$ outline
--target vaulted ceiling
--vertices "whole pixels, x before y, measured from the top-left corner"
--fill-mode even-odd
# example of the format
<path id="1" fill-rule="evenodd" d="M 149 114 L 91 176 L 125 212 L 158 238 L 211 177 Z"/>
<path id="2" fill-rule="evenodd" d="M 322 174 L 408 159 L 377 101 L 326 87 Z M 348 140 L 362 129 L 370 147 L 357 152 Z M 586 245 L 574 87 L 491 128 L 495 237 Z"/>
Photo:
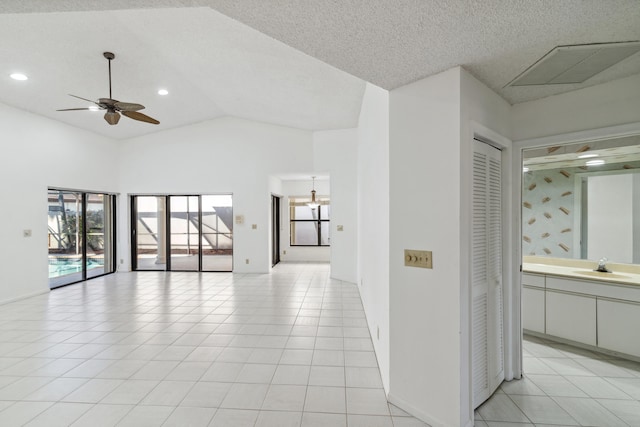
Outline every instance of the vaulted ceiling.
<path id="1" fill-rule="evenodd" d="M 461 65 L 511 103 L 519 103 L 640 73 L 640 54 L 636 54 L 581 84 L 522 87 L 504 87 L 515 77 L 557 45 L 640 40 L 640 4 L 635 0 L 350 0 L 346 1 L 250 0 L 110 0 L 45 1 L 41 0 L 3 0 L 0 4 L 0 102 L 115 138 L 125 138 L 227 115 L 312 130 L 355 127 L 357 122 L 365 80 L 389 90 L 456 66 Z M 69 97 L 69 93 L 91 99 L 108 96 L 107 63 L 101 54 L 107 50 L 117 54 L 112 64 L 114 99 L 145 104 L 144 112 L 162 121 L 158 126 L 122 119 L 117 126 L 108 126 L 97 112 L 55 112 L 59 108 L 85 107 L 88 103 Z M 13 82 L 7 75 L 20 70 L 31 78 L 25 82 Z M 171 93 L 163 97 L 156 94 L 158 88 L 166 88 Z"/>

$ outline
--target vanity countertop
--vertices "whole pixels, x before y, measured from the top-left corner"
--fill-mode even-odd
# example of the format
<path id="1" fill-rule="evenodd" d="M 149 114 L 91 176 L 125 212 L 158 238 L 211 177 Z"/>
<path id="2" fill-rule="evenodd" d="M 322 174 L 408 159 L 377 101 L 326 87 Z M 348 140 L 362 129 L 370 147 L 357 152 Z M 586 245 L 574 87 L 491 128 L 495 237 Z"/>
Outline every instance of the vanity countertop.
<path id="1" fill-rule="evenodd" d="M 640 267 L 635 265 L 608 263 L 607 266 L 613 273 L 605 273 L 593 271 L 597 264 L 597 262 L 592 261 L 541 257 L 533 256 L 525 256 L 523 260 L 523 272 L 558 276 L 575 279 L 595 281 L 617 284 L 640 286 Z"/>

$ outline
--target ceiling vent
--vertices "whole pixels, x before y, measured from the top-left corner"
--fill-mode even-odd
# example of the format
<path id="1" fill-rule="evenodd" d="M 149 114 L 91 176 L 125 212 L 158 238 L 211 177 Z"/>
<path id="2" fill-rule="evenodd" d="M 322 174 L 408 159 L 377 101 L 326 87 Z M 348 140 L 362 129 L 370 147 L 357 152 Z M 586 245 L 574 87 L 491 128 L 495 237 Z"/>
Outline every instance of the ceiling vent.
<path id="1" fill-rule="evenodd" d="M 513 80 L 506 86 L 520 86 L 582 83 L 593 76 L 634 54 L 640 51 L 640 41 L 627 42 L 575 45 L 557 46 Z"/>

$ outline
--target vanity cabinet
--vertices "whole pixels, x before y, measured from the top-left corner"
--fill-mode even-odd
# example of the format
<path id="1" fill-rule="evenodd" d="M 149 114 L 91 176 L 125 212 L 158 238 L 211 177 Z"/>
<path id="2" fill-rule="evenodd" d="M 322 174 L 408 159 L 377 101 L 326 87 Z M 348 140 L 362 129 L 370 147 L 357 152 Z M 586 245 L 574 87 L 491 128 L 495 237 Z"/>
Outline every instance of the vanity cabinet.
<path id="1" fill-rule="evenodd" d="M 640 358 L 640 319 L 640 286 L 620 284 L 580 278 L 576 279 L 548 274 L 537 274 L 523 273 L 522 282 L 522 323 L 525 330 L 624 354 Z"/>
<path id="2" fill-rule="evenodd" d="M 599 299 L 597 303 L 598 317 L 598 323 L 597 327 L 598 335 L 598 346 L 607 349 L 627 354 L 640 356 L 640 303 L 632 302 L 624 302 Z"/>
<path id="3" fill-rule="evenodd" d="M 550 290 L 546 290 L 546 333 L 558 337 L 594 346 L 597 346 L 596 333 L 596 298 L 592 297 L 571 294 Z"/>
<path id="4" fill-rule="evenodd" d="M 532 331 L 540 333 L 545 333 L 545 276 L 524 273 L 522 279 L 523 288 L 522 291 L 522 320 L 523 328 Z"/>

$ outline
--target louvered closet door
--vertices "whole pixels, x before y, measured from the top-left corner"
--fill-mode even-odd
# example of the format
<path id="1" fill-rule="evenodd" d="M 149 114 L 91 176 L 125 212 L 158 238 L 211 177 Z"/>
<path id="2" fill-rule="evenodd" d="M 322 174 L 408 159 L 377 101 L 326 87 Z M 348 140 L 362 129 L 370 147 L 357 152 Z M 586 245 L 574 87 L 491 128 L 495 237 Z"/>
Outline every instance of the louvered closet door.
<path id="1" fill-rule="evenodd" d="M 474 139 L 473 171 L 472 214 L 472 367 L 474 408 L 479 406 L 491 395 L 504 379 L 503 358 L 502 292 L 501 177 L 501 151 L 489 145 Z"/>

